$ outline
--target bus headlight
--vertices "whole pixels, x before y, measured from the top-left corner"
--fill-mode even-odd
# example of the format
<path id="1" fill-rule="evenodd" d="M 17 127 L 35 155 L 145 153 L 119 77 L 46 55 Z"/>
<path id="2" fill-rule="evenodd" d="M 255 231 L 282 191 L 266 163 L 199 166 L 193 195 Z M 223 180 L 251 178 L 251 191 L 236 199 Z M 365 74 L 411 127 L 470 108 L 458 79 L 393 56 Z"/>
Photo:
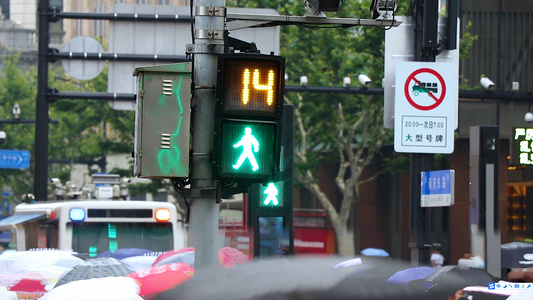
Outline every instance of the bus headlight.
<path id="1" fill-rule="evenodd" d="M 69 212 L 69 218 L 73 221 L 82 221 L 85 219 L 86 215 L 85 210 L 81 208 L 72 208 Z"/>

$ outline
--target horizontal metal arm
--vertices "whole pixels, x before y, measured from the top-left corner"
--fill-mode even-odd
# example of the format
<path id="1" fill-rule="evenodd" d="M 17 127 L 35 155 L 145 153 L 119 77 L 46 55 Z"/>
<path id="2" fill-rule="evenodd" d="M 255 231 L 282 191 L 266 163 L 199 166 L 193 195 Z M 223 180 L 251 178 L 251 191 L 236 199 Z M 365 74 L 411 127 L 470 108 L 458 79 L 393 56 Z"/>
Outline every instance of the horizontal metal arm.
<path id="1" fill-rule="evenodd" d="M 54 22 L 59 19 L 83 19 L 98 20 L 121 21 L 140 21 L 155 22 L 153 21 L 162 22 L 177 22 L 175 23 L 185 22 L 189 23 L 194 19 L 189 15 L 171 15 L 149 14 L 139 14 L 117 13 L 93 13 L 71 12 L 51 12 L 50 15 Z"/>
<path id="2" fill-rule="evenodd" d="M 232 30 L 253 27 L 269 26 L 288 25 L 338 25 L 343 27 L 364 26 L 373 26 L 396 27 L 398 26 L 403 22 L 395 20 L 377 20 L 353 18 L 341 18 L 319 17 L 294 16 L 288 15 L 268 15 L 252 14 L 232 13 L 228 13 L 226 17 L 228 30 Z"/>
<path id="3" fill-rule="evenodd" d="M 52 61 L 56 61 L 59 59 L 88 60 L 100 60 L 123 61 L 149 61 L 172 62 L 176 63 L 179 62 L 184 62 L 191 61 L 186 56 L 182 55 L 174 55 L 140 54 L 132 54 L 110 53 L 95 53 L 73 52 L 59 52 L 54 49 L 50 49 L 53 51 L 49 51 L 49 57 Z"/>
<path id="4" fill-rule="evenodd" d="M 135 94 L 119 93 L 99 93 L 77 92 L 59 92 L 55 91 L 49 95 L 50 101 L 54 101 L 58 99 L 70 99 L 77 100 L 75 99 L 86 100 L 102 100 L 125 101 L 135 101 Z"/>

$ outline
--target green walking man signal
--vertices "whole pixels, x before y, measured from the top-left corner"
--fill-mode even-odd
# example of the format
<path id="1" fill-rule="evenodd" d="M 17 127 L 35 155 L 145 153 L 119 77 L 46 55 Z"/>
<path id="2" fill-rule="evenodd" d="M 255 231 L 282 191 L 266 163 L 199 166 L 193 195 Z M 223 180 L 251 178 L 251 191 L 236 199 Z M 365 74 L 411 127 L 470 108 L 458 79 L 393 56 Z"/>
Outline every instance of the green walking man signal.
<path id="1" fill-rule="evenodd" d="M 255 137 L 251 134 L 253 130 L 249 127 L 245 127 L 245 134 L 239 142 L 233 145 L 234 148 L 242 147 L 243 149 L 242 153 L 239 158 L 237 162 L 233 167 L 234 169 L 238 170 L 247 158 L 252 166 L 252 171 L 258 171 L 259 167 L 255 158 L 253 152 L 257 152 L 259 151 L 259 143 Z"/>
<path id="2" fill-rule="evenodd" d="M 278 194 L 278 190 L 275 185 L 274 183 L 270 183 L 266 186 L 268 187 L 263 191 L 263 194 L 266 194 L 266 198 L 263 202 L 264 205 L 269 205 L 271 202 L 273 206 L 277 206 L 278 204 L 278 200 L 277 198 Z"/>

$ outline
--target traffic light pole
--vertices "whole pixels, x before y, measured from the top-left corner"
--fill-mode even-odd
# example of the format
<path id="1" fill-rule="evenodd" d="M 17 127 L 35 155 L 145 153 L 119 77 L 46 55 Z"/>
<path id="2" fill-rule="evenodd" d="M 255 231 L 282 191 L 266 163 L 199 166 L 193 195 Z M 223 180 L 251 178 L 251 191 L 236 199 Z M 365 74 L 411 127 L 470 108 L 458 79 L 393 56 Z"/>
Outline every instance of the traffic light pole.
<path id="1" fill-rule="evenodd" d="M 218 248 L 217 244 L 218 228 L 218 220 L 217 187 L 212 175 L 212 164 L 211 155 L 213 148 L 213 142 L 215 111 L 215 93 L 213 89 L 217 80 L 217 56 L 223 52 L 224 44 L 225 0 L 197 0 L 195 8 L 195 19 L 193 31 L 193 44 L 188 46 L 188 52 L 194 53 L 192 115 L 192 137 L 191 188 L 190 226 L 189 233 L 189 244 L 195 248 L 195 265 L 199 267 L 215 265 L 218 263 Z"/>
<path id="2" fill-rule="evenodd" d="M 34 185 L 33 192 L 36 199 L 41 201 L 47 199 L 48 166 L 48 147 L 49 117 L 48 112 L 49 108 L 48 99 L 48 61 L 47 57 L 49 37 L 49 22 L 48 18 L 49 6 L 49 0 L 40 0 L 38 4 L 38 12 L 39 16 L 38 25 L 38 80 L 36 106 L 35 133 L 35 152 L 34 175 Z"/>
<path id="3" fill-rule="evenodd" d="M 425 153 L 412 153 L 411 156 L 410 188 L 411 192 L 410 207 L 410 241 L 409 245 L 411 249 L 411 265 L 416 266 L 430 263 L 430 251 L 431 247 L 430 240 L 430 219 L 429 208 L 421 207 L 421 172 L 427 171 L 431 171 L 433 167 L 433 154 Z M 415 24 L 415 51 L 414 55 L 415 61 L 435 62 L 437 44 L 437 29 L 438 11 L 437 0 L 417 0 L 415 14 L 413 17 Z"/>

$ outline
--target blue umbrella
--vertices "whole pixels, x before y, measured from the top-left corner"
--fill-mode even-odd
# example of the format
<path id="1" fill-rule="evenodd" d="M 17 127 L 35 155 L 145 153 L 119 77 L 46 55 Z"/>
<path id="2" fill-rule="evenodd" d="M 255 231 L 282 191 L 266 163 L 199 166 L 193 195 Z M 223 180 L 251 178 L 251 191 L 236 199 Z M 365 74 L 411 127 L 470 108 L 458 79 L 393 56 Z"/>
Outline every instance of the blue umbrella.
<path id="1" fill-rule="evenodd" d="M 408 285 L 411 281 L 415 280 L 424 279 L 426 278 L 434 272 L 435 272 L 435 269 L 428 267 L 413 267 L 415 268 L 410 268 L 397 272 L 386 280 L 387 283 Z"/>
<path id="2" fill-rule="evenodd" d="M 145 254 L 153 252 L 151 250 L 136 248 L 120 248 L 113 251 L 109 250 L 107 250 L 97 255 L 96 258 L 107 257 L 118 259 L 118 260 L 134 256 L 141 256 Z"/>
<path id="3" fill-rule="evenodd" d="M 389 257 L 389 253 L 386 251 L 382 249 L 372 248 L 367 248 L 361 251 L 361 253 L 362 255 L 366 256 L 385 257 Z"/>

